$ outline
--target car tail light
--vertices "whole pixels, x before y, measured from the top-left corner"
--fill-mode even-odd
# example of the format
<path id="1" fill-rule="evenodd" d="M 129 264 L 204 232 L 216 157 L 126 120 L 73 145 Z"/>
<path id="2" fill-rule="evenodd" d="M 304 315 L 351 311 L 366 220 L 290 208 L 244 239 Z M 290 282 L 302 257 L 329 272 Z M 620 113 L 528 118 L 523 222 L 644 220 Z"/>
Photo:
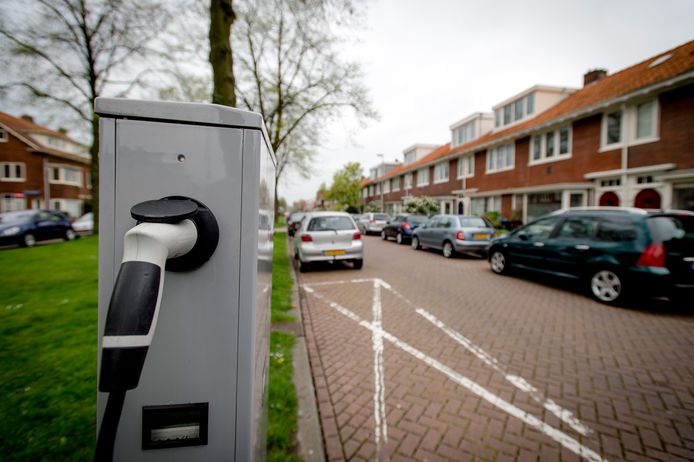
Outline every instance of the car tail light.
<path id="1" fill-rule="evenodd" d="M 408 223 L 404 222 L 402 224 L 402 228 L 406 230 L 409 229 L 410 229 L 410 225 Z"/>
<path id="2" fill-rule="evenodd" d="M 304 242 L 312 242 L 313 240 L 311 235 L 307 234 L 302 234 L 301 237 L 301 241 Z"/>
<path id="3" fill-rule="evenodd" d="M 460 230 L 456 232 L 455 236 L 456 240 L 465 240 L 464 234 L 462 230 L 461 232 Z"/>
<path id="4" fill-rule="evenodd" d="M 358 232 L 353 234 L 352 240 L 361 240 L 361 233 Z"/>
<path id="5" fill-rule="evenodd" d="M 636 264 L 641 267 L 665 267 L 665 246 L 661 243 L 651 243 L 644 251 L 639 258 Z"/>

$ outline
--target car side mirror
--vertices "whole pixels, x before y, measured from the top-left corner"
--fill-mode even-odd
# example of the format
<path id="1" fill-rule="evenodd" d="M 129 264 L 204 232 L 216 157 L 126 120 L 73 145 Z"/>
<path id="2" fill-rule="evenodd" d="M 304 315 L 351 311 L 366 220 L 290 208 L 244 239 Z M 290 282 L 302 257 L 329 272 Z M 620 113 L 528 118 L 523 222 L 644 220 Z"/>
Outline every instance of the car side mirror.
<path id="1" fill-rule="evenodd" d="M 518 238 L 524 241 L 526 241 L 530 238 L 529 237 L 525 232 L 521 232 L 517 234 L 517 236 Z"/>

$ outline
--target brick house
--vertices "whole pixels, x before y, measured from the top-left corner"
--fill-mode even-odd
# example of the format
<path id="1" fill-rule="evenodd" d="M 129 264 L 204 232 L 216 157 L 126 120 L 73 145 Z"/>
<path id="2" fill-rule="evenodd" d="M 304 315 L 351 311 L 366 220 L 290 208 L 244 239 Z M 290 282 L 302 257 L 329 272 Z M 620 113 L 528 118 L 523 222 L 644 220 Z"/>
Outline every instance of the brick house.
<path id="1" fill-rule="evenodd" d="M 442 213 L 481 214 L 488 211 L 499 211 L 503 217 L 528 221 L 554 210 L 575 206 L 596 205 L 615 205 L 645 208 L 674 208 L 694 210 L 694 40 L 611 75 L 600 69 L 584 74 L 584 86 L 579 89 L 535 86 L 494 106 L 491 113 L 475 113 L 451 125 L 451 142 L 430 149 L 424 155 L 366 183 L 362 192 L 365 202 L 381 201 L 374 192 L 383 188 L 390 191 L 383 199 L 387 213 L 400 211 L 408 196 L 428 195 L 439 201 Z"/>
<path id="2" fill-rule="evenodd" d="M 31 117 L 25 116 L 18 118 L 0 111 L 0 212 L 27 209 L 49 208 L 61 210 L 73 218 L 78 217 L 85 212 L 85 201 L 91 197 L 89 169 L 90 157 L 86 146 L 70 138 L 63 130 L 55 131 L 34 123 Z"/>

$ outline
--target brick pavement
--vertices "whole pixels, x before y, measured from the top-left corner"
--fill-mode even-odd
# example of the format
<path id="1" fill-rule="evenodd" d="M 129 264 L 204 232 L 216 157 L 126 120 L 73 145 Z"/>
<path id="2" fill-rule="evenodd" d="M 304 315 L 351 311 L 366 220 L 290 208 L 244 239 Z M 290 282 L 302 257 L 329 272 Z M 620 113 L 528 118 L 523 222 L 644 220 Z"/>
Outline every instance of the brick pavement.
<path id="1" fill-rule="evenodd" d="M 303 319 L 328 460 L 531 460 L 694 460 L 694 312 L 673 311 L 665 302 L 646 301 L 643 306 L 621 309 L 598 304 L 577 291 L 528 279 L 493 275 L 484 261 L 461 258 L 448 260 L 436 254 L 365 237 L 366 255 L 364 269 L 357 271 L 341 266 L 324 268 L 300 275 Z M 381 308 L 383 338 L 372 328 L 377 303 Z M 379 288 L 380 298 L 374 296 L 374 279 L 381 279 L 392 288 Z M 415 311 L 419 307 L 442 324 L 438 327 Z M 362 282 L 334 283 L 358 279 Z"/>

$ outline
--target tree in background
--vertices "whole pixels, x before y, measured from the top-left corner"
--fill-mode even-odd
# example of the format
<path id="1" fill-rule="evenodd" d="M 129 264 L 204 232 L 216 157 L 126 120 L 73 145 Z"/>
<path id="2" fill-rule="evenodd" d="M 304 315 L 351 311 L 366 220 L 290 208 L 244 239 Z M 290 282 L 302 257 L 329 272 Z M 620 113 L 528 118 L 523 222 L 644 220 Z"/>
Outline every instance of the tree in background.
<path id="1" fill-rule="evenodd" d="M 211 0 L 210 7 L 210 16 L 209 39 L 210 48 L 209 59 L 212 68 L 213 84 L 212 99 L 213 103 L 236 107 L 235 81 L 233 63 L 233 52 L 230 41 L 231 35 L 231 29 L 236 17 L 232 4 L 232 0 Z"/>
<path id="2" fill-rule="evenodd" d="M 361 165 L 356 162 L 350 162 L 334 174 L 332 183 L 327 192 L 327 198 L 333 202 L 333 208 L 354 213 L 358 212 L 361 201 L 361 183 L 363 175 L 363 170 Z"/>
<path id="3" fill-rule="evenodd" d="M 234 52 L 238 106 L 260 113 L 264 119 L 271 144 L 276 156 L 275 203 L 277 208 L 278 183 L 288 170 L 294 170 L 305 178 L 311 174 L 316 151 L 320 144 L 322 132 L 329 123 L 349 111 L 363 124 L 366 120 L 377 117 L 362 81 L 362 73 L 359 64 L 341 59 L 338 49 L 343 43 L 338 29 L 352 20 L 354 10 L 352 2 L 324 0 L 250 0 L 239 6 L 232 36 Z"/>
<path id="4" fill-rule="evenodd" d="M 21 10 L 17 3 L 5 4 L 0 10 L 0 66 L 3 70 L 0 80 L 0 91 L 24 103 L 36 103 L 43 112 L 53 110 L 71 113 L 81 131 L 89 126 L 91 165 L 90 169 L 95 232 L 98 231 L 99 184 L 98 131 L 98 117 L 93 113 L 95 99 L 107 92 L 113 96 L 126 96 L 135 88 L 145 84 L 155 71 L 151 64 L 168 54 L 166 34 L 172 21 L 170 3 L 165 6 L 158 0 L 32 0 L 21 3 Z"/>
<path id="5" fill-rule="evenodd" d="M 404 204 L 405 212 L 414 214 L 433 215 L 439 211 L 439 206 L 437 202 L 431 198 L 427 196 L 419 196 L 412 199 L 407 200 Z"/>

